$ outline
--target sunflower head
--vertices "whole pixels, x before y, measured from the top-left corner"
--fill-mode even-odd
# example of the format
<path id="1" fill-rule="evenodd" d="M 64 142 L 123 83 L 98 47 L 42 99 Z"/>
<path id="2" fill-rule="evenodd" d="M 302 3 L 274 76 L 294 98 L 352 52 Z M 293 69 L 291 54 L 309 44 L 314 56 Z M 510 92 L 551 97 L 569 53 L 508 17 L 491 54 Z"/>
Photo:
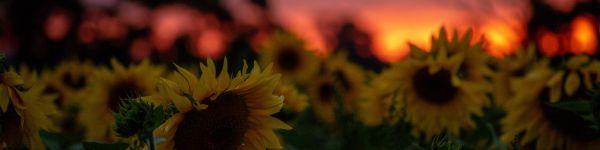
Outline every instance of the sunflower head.
<path id="1" fill-rule="evenodd" d="M 536 51 L 535 46 L 531 45 L 525 49 L 521 49 L 517 50 L 514 54 L 505 57 L 497 62 L 497 68 L 496 72 L 494 76 L 494 91 L 495 101 L 497 105 L 503 106 L 505 102 L 511 98 L 515 93 L 511 87 L 515 82 L 519 82 L 519 80 L 523 80 L 524 76 L 533 68 L 537 65 L 547 65 L 547 60 L 537 59 L 536 56 Z"/>
<path id="2" fill-rule="evenodd" d="M 504 135 L 501 137 L 503 141 L 508 142 L 516 135 L 523 133 L 523 137 L 520 142 L 521 146 L 531 145 L 538 149 L 550 149 L 554 148 L 569 149 L 595 149 L 600 148 L 600 140 L 596 140 L 600 133 L 596 129 L 591 128 L 592 122 L 586 117 L 579 114 L 585 108 L 592 105 L 587 104 L 593 97 L 593 93 L 597 92 L 595 88 L 599 84 L 598 75 L 597 62 L 593 61 L 587 56 L 576 56 L 569 58 L 564 62 L 563 67 L 557 68 L 552 68 L 548 65 L 537 65 L 519 82 L 514 87 L 515 95 L 511 100 L 506 103 L 507 115 L 503 121 L 502 119 Z M 582 106 L 576 110 L 571 109 L 577 105 Z"/>
<path id="3" fill-rule="evenodd" d="M 347 54 L 344 52 L 338 52 L 332 56 L 327 59 L 325 65 L 325 74 L 334 77 L 334 86 L 339 89 L 342 95 L 343 103 L 343 107 L 345 112 L 351 112 L 355 109 L 356 105 L 356 101 L 360 92 L 366 84 L 366 71 L 362 67 L 347 60 Z"/>
<path id="4" fill-rule="evenodd" d="M 6 105 L 2 104 L 2 112 L 0 112 L 0 148 L 5 149 L 10 149 L 17 148 L 22 145 L 30 149 L 44 149 L 39 133 L 40 130 L 51 131 L 55 130 L 55 127 L 48 117 L 56 115 L 57 111 L 55 107 L 52 104 L 53 96 L 42 94 L 43 89 L 43 85 L 34 85 L 26 89 L 13 87 L 22 85 L 22 82 L 14 82 L 16 81 L 23 80 L 13 72 L 3 72 L 3 84 L 2 86 L 4 90 L 0 91 L 3 101 L 6 100 Z"/>
<path id="5" fill-rule="evenodd" d="M 148 61 L 144 61 L 139 64 L 130 65 L 126 67 L 113 58 L 111 68 L 100 68 L 96 70 L 93 76 L 91 76 L 89 88 L 90 92 L 86 97 L 89 101 L 82 102 L 82 108 L 78 119 L 86 129 L 86 137 L 91 139 L 105 141 L 114 141 L 116 138 L 111 126 L 114 122 L 113 112 L 119 112 L 119 104 L 124 100 L 130 99 L 122 99 L 142 95 L 151 95 L 157 92 L 155 84 L 163 73 L 163 67 L 151 65 Z"/>
<path id="6" fill-rule="evenodd" d="M 281 31 L 276 31 L 262 46 L 260 50 L 260 61 L 262 65 L 273 64 L 274 71 L 281 73 L 283 76 L 284 80 L 287 80 L 301 83 L 310 79 L 308 78 L 315 74 L 319 63 L 316 55 L 306 49 L 304 43 L 290 33 Z"/>
<path id="7" fill-rule="evenodd" d="M 448 39 L 445 29 L 442 28 L 437 38 L 433 38 L 431 49 L 425 50 L 410 44 L 411 52 L 407 59 L 394 64 L 374 80 L 372 85 L 379 90 L 388 92 L 378 95 L 384 95 L 383 100 L 389 100 L 386 107 L 396 111 L 393 115 L 403 115 L 404 119 L 413 125 L 412 134 L 416 136 L 425 135 L 426 139 L 431 139 L 434 135 L 446 132 L 457 136 L 461 130 L 475 128 L 475 123 L 471 119 L 471 115 L 482 115 L 482 107 L 489 103 L 486 93 L 490 91 L 491 87 L 485 78 L 489 70 L 486 59 L 481 58 L 489 58 L 481 48 L 481 41 L 471 44 L 471 32 L 469 31 L 461 37 L 455 33 L 452 39 Z"/>
<path id="8" fill-rule="evenodd" d="M 228 71 L 226 58 L 221 72 L 217 74 L 214 62 L 209 59 L 206 64 L 200 64 L 201 76 L 197 77 L 185 69 L 177 67 L 175 82 L 163 78 L 159 85 L 159 92 L 158 97 L 162 97 L 161 103 L 171 103 L 180 111 L 155 130 L 156 135 L 164 137 L 168 140 L 158 147 L 166 149 L 187 149 L 200 147 L 206 149 L 252 149 L 281 148 L 279 141 L 272 130 L 278 128 L 289 129 L 290 127 L 277 119 L 269 116 L 280 111 L 283 104 L 282 97 L 274 95 L 273 92 L 278 83 L 279 75 L 273 73 L 270 65 L 263 71 L 256 62 L 250 72 L 245 62 L 241 71 L 230 77 Z"/>
<path id="9" fill-rule="evenodd" d="M 308 97 L 308 96 L 303 93 L 299 92 L 297 88 L 293 84 L 289 83 L 283 83 L 282 81 L 282 83 L 278 85 L 274 92 L 276 95 L 280 95 L 284 97 L 285 99 L 283 109 L 291 112 L 298 113 L 302 112 L 309 106 Z"/>

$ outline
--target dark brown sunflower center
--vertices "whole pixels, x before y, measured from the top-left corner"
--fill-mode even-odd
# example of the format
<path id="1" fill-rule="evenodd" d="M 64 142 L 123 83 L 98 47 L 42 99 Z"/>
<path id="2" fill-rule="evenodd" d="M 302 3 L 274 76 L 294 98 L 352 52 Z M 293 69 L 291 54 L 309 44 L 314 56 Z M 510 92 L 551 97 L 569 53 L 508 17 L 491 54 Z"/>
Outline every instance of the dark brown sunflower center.
<path id="1" fill-rule="evenodd" d="M 231 93 L 223 93 L 215 100 L 204 99 L 202 102 L 208 105 L 208 108 L 200 111 L 194 110 L 185 113 L 184 118 L 179 125 L 174 137 L 175 145 L 175 149 L 184 150 L 200 149 L 213 150 L 234 150 L 243 143 L 243 139 L 248 127 L 248 114 L 249 112 L 245 101 L 242 96 Z"/>
<path id="2" fill-rule="evenodd" d="M 143 88 L 133 80 L 129 79 L 123 79 L 110 86 L 109 88 L 108 97 L 108 101 L 109 107 L 113 112 L 117 112 L 120 110 L 118 110 L 120 103 L 123 98 L 129 98 L 137 96 L 144 95 L 144 88 Z"/>
<path id="3" fill-rule="evenodd" d="M 64 97 L 63 93 L 59 92 L 59 91 L 55 86 L 49 85 L 47 86 L 46 86 L 42 92 L 44 94 L 56 94 L 57 96 L 56 100 L 53 101 L 55 105 L 59 108 L 63 108 L 62 107 L 65 101 L 65 97 Z"/>
<path id="4" fill-rule="evenodd" d="M 429 73 L 429 67 L 425 67 L 418 70 L 414 75 L 412 84 L 415 91 L 417 95 L 422 99 L 428 102 L 438 104 L 443 104 L 449 102 L 454 99 L 457 93 L 457 88 L 454 87 L 451 82 L 451 74 L 447 69 L 442 69 L 437 72 L 433 74 Z"/>
<path id="5" fill-rule="evenodd" d="M 587 121 L 578 115 L 577 113 L 552 107 L 548 105 L 550 98 L 550 88 L 544 88 L 538 97 L 544 115 L 546 119 L 550 122 L 553 127 L 562 133 L 570 136 L 577 139 L 584 140 L 592 140 L 596 137 L 600 136 L 591 126 L 591 122 Z M 568 97 L 562 89 L 560 102 L 568 101 L 589 100 L 593 97 L 588 92 L 583 85 L 572 95 Z"/>
<path id="6" fill-rule="evenodd" d="M 318 95 L 319 101 L 326 103 L 331 102 L 333 101 L 334 97 L 334 86 L 332 83 L 328 82 L 323 82 L 325 83 L 320 84 L 317 90 L 318 90 Z"/>
<path id="7" fill-rule="evenodd" d="M 348 91 L 352 91 L 353 89 L 352 85 L 348 79 L 348 77 L 341 71 L 337 71 L 336 70 L 335 75 L 338 79 L 339 84 L 344 88 L 344 90 Z"/>
<path id="8" fill-rule="evenodd" d="M 275 60 L 277 64 L 279 69 L 287 71 L 291 71 L 295 70 L 299 68 L 301 63 L 300 55 L 297 51 L 296 49 L 288 47 L 283 49 L 277 53 L 276 60 Z"/>
<path id="9" fill-rule="evenodd" d="M 21 130 L 22 131 L 21 121 L 21 117 L 17 114 L 14 108 L 11 103 L 13 102 L 9 102 L 7 109 L 5 112 L 0 112 L 0 134 L 0 140 L 4 141 L 5 142 L 10 146 L 14 146 L 14 144 L 19 143 L 18 139 L 22 136 L 20 132 Z"/>
<path id="10" fill-rule="evenodd" d="M 86 86 L 86 81 L 85 76 L 79 75 L 74 76 L 70 73 L 65 73 L 61 78 L 63 83 L 72 89 L 80 89 Z"/>

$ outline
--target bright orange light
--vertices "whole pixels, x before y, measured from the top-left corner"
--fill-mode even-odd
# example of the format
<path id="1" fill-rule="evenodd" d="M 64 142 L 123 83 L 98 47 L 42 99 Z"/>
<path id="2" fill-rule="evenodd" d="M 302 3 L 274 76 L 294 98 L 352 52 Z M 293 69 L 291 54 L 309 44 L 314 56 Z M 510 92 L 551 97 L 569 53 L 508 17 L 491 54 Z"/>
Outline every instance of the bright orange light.
<path id="1" fill-rule="evenodd" d="M 460 1 L 470 8 L 479 8 L 477 9 L 464 9 L 455 5 L 447 5 L 455 2 L 442 3 L 436 0 L 402 1 L 381 1 L 337 0 L 323 1 L 313 0 L 309 3 L 291 0 L 281 0 L 270 3 L 273 9 L 273 20 L 283 27 L 305 40 L 308 47 L 317 48 L 318 52 L 327 52 L 336 45 L 328 45 L 327 38 L 319 29 L 319 25 L 314 25 L 321 21 L 327 23 L 327 19 L 336 18 L 350 18 L 357 26 L 371 34 L 373 46 L 373 54 L 382 61 L 389 62 L 399 61 L 407 55 L 409 42 L 425 49 L 430 45 L 430 37 L 434 34 L 443 26 L 450 30 L 457 29 L 462 32 L 469 28 L 475 30 L 473 37 L 478 39 L 481 35 L 487 35 L 489 39 L 486 43 L 492 54 L 499 57 L 511 53 L 520 44 L 520 40 L 524 37 L 524 23 L 528 18 L 529 5 L 526 1 L 514 0 L 510 2 L 502 1 L 490 1 L 468 0 Z"/>
<path id="2" fill-rule="evenodd" d="M 583 15 L 585 16 L 580 16 L 574 19 L 571 25 L 571 29 L 570 48 L 571 52 L 577 54 L 591 54 L 595 53 L 597 46 L 596 27 L 595 29 L 594 21 L 591 17 Z"/>
<path id="3" fill-rule="evenodd" d="M 484 35 L 486 43 L 485 47 L 490 55 L 500 58 L 511 53 L 515 51 L 517 47 L 520 40 L 521 40 L 520 33 L 514 29 L 512 29 L 509 25 L 501 23 L 491 23 L 486 25 L 481 29 Z"/>
<path id="4" fill-rule="evenodd" d="M 194 10 L 186 6 L 182 5 L 170 5 L 168 6 L 163 6 L 154 10 L 153 14 L 153 18 L 150 23 L 150 27 L 152 31 L 150 38 L 150 40 L 158 50 L 162 52 L 167 51 L 172 47 L 174 43 L 177 38 L 183 35 L 191 29 L 192 19 L 195 14 Z"/>
<path id="5" fill-rule="evenodd" d="M 555 56 L 559 54 L 560 42 L 560 41 L 557 35 L 556 34 L 551 32 L 545 31 L 546 32 L 542 32 L 538 38 L 538 39 L 537 43 L 542 53 L 548 56 Z"/>
<path id="6" fill-rule="evenodd" d="M 220 31 L 213 29 L 208 29 L 203 32 L 203 33 L 198 36 L 196 43 L 196 55 L 200 57 L 206 58 L 207 57 L 215 58 L 219 58 L 223 52 L 223 50 L 225 47 L 224 35 Z"/>
<path id="7" fill-rule="evenodd" d="M 374 51 L 374 55 L 384 62 L 393 62 L 401 60 L 409 53 L 408 43 L 412 43 L 425 50 L 429 50 L 430 46 L 431 36 L 436 34 L 443 25 L 448 29 L 453 29 L 461 24 L 457 20 L 464 17 L 462 13 L 448 9 L 438 8 L 439 9 L 431 8 L 420 10 L 415 10 L 402 14 L 394 13 L 398 10 L 384 7 L 384 8 L 363 12 L 360 14 L 361 20 L 373 35 Z"/>

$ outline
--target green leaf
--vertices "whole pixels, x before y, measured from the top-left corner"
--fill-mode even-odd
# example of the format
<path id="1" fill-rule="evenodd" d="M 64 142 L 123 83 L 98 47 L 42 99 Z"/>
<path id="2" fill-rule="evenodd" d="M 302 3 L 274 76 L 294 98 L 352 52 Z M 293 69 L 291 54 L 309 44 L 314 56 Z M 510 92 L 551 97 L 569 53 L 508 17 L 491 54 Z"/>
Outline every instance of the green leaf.
<path id="1" fill-rule="evenodd" d="M 579 100 L 577 101 L 566 101 L 554 103 L 547 103 L 545 104 L 551 107 L 557 109 L 571 111 L 579 113 L 592 113 L 593 111 L 593 105 L 594 107 L 593 101 Z"/>
<path id="2" fill-rule="evenodd" d="M 127 149 L 128 145 L 129 144 L 123 143 L 106 143 L 88 142 L 83 142 L 83 146 L 85 150 L 123 150 Z"/>

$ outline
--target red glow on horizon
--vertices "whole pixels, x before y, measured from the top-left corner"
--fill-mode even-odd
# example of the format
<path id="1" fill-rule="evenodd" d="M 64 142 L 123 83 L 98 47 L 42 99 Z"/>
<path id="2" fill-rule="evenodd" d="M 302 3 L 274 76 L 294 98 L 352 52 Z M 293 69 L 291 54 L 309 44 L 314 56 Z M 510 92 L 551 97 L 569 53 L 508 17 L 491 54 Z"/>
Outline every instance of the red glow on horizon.
<path id="1" fill-rule="evenodd" d="M 481 29 L 484 35 L 484 39 L 486 42 L 484 46 L 488 53 L 494 57 L 501 58 L 514 52 L 518 47 L 518 43 L 522 40 L 524 33 L 512 28 L 508 25 L 504 23 L 497 22 L 493 22 L 486 25 Z"/>
<path id="2" fill-rule="evenodd" d="M 596 36 L 596 28 L 594 19 L 588 16 L 579 16 L 573 20 L 571 24 L 570 46 L 570 52 L 577 54 L 594 54 L 597 48 L 598 40 Z"/>
<path id="3" fill-rule="evenodd" d="M 372 35 L 373 52 L 376 57 L 385 62 L 392 62 L 399 61 L 407 55 L 409 42 L 425 49 L 429 49 L 431 36 L 435 35 L 443 25 L 450 31 L 454 30 L 463 31 L 470 28 L 474 31 L 473 39 L 478 41 L 480 36 L 485 36 L 485 49 L 493 56 L 500 57 L 512 53 L 518 46 L 525 35 L 525 22 L 528 16 L 527 10 L 530 6 L 523 1 L 482 1 L 474 0 L 452 1 L 436 1 L 432 0 L 412 1 L 371 1 L 367 2 L 357 1 L 350 1 L 342 3 L 338 0 L 328 1 L 317 1 L 313 3 L 299 2 L 289 0 L 284 2 L 279 1 L 273 3 L 274 9 L 272 14 L 277 22 L 306 41 L 307 47 L 317 49 L 318 53 L 328 53 L 336 45 L 328 45 L 321 30 L 315 25 L 321 20 L 349 17 L 357 26 L 362 27 Z"/>
<path id="4" fill-rule="evenodd" d="M 539 36 L 537 42 L 541 52 L 545 55 L 548 56 L 555 56 L 559 54 L 560 48 L 560 40 L 557 34 L 547 31 L 543 31 Z"/>
<path id="5" fill-rule="evenodd" d="M 206 58 L 206 57 L 215 58 L 220 58 L 223 53 L 225 46 L 224 36 L 223 33 L 213 29 L 214 30 L 206 30 L 201 34 L 198 37 L 196 43 L 196 50 L 195 54 L 199 57 Z"/>
<path id="6" fill-rule="evenodd" d="M 59 11 L 54 11 L 49 15 L 44 24 L 44 29 L 47 37 L 51 40 L 55 41 L 59 41 L 63 39 L 65 37 L 69 30 L 71 26 L 71 18 L 66 13 Z"/>

